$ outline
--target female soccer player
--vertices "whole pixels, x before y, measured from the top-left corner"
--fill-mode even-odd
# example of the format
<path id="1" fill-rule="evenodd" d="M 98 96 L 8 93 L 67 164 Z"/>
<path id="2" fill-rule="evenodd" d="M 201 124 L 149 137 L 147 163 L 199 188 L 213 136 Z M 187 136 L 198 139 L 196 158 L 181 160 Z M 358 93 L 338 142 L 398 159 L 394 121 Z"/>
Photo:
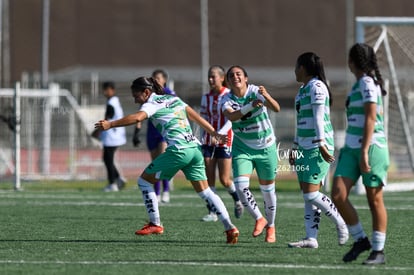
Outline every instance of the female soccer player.
<path id="1" fill-rule="evenodd" d="M 208 79 L 210 87 L 210 92 L 202 96 L 200 115 L 205 119 L 216 129 L 220 129 L 219 133 L 227 134 L 228 139 L 226 143 L 220 143 L 206 131 L 203 131 L 202 140 L 202 150 L 206 167 L 206 171 L 209 187 L 215 192 L 216 167 L 218 167 L 219 177 L 221 183 L 227 190 L 234 200 L 235 206 L 235 217 L 240 218 L 243 212 L 243 207 L 237 194 L 235 186 L 231 178 L 231 146 L 233 138 L 233 133 L 231 129 L 231 123 L 223 114 L 220 108 L 222 97 L 230 91 L 225 86 L 225 71 L 223 66 L 215 65 L 209 68 L 208 75 Z M 206 222 L 213 221 L 217 221 L 217 215 L 209 208 L 209 213 L 201 219 Z"/>
<path id="2" fill-rule="evenodd" d="M 280 107 L 277 101 L 271 97 L 271 96 L 263 86 L 257 86 L 247 83 L 248 79 L 247 71 L 240 66 L 232 66 L 227 72 L 227 77 L 231 90 L 223 99 L 222 109 L 224 114 L 232 123 L 232 127 L 234 134 L 233 149 L 232 147 L 233 158 L 232 165 L 234 182 L 240 199 L 247 210 L 256 221 L 255 227 L 252 235 L 255 237 L 259 236 L 266 227 L 266 234 L 265 241 L 272 243 L 276 241 L 275 230 L 276 202 L 275 182 L 277 162 L 276 146 L 275 141 L 276 140 L 271 122 L 268 115 L 267 108 L 276 112 L 280 112 Z M 250 177 L 254 168 L 256 170 L 259 180 L 260 188 L 264 198 L 264 205 L 266 218 L 263 217 L 254 197 L 249 188 L 250 182 Z"/>
<path id="3" fill-rule="evenodd" d="M 135 103 L 143 104 L 138 112 L 114 121 L 101 120 L 95 124 L 95 128 L 106 130 L 117 127 L 135 124 L 149 118 L 166 139 L 168 146 L 165 152 L 158 156 L 144 171 L 138 179 L 138 186 L 142 192 L 144 201 L 150 222 L 134 233 L 138 235 L 162 234 L 164 230 L 161 224 L 157 198 L 152 185 L 161 179 L 171 179 L 179 170 L 183 172 L 201 198 L 210 204 L 211 208 L 214 209 L 225 228 L 227 236 L 227 243 L 236 244 L 240 233 L 232 223 L 226 208 L 219 196 L 212 192 L 208 186 L 204 163 L 198 140 L 194 136 L 188 118 L 194 121 L 218 140 L 226 139 L 225 135 L 219 135 L 209 123 L 202 118 L 190 107 L 179 98 L 169 95 L 165 95 L 163 89 L 154 78 L 140 77 L 133 81 L 131 89 Z"/>
<path id="4" fill-rule="evenodd" d="M 354 74 L 356 81 L 347 97 L 346 105 L 348 126 L 346 132 L 345 146 L 340 150 L 339 161 L 334 176 L 334 181 L 332 191 L 332 197 L 341 214 L 346 222 L 350 233 L 355 241 L 352 248 L 343 258 L 344 263 L 355 260 L 363 251 L 373 249 L 364 264 L 385 264 L 384 247 L 386 237 L 387 215 L 383 199 L 383 192 L 389 164 L 389 156 L 386 138 L 384 133 L 382 96 L 387 95 L 382 86 L 382 78 L 377 63 L 377 59 L 373 48 L 365 44 L 357 44 L 352 46 L 349 53 L 348 62 L 350 71 Z M 371 213 L 373 230 L 371 244 L 362 226 L 355 209 L 348 198 L 351 188 L 361 175 Z"/>
<path id="5" fill-rule="evenodd" d="M 159 155 L 165 151 L 167 144 L 164 138 L 154 126 L 150 120 L 148 120 L 148 125 L 146 135 L 146 141 L 149 152 L 150 150 L 151 159 L 153 160 Z M 170 180 L 164 179 L 162 182 L 162 187 L 163 189 L 161 198 L 161 183 L 159 180 L 154 186 L 155 192 L 157 196 L 158 201 L 165 203 L 170 202 Z M 152 76 L 159 84 L 164 89 L 164 93 L 170 95 L 176 95 L 174 91 L 173 91 L 167 87 L 168 76 L 167 72 L 161 69 L 153 70 Z M 139 132 L 141 127 L 141 123 L 138 123 L 133 136 L 133 140 L 134 146 L 139 146 Z"/>
<path id="6" fill-rule="evenodd" d="M 321 211 L 327 216 L 336 224 L 338 236 L 338 241 L 340 245 L 345 244 L 349 236 L 346 224 L 333 203 L 327 196 L 319 191 L 324 179 L 328 173 L 330 164 L 335 160 L 333 154 L 334 147 L 333 134 L 333 128 L 330 121 L 330 96 L 329 89 L 326 82 L 323 64 L 320 58 L 315 53 L 307 52 L 300 55 L 297 60 L 295 68 L 296 80 L 304 84 L 300 88 L 295 100 L 297 114 L 296 118 L 296 133 L 293 150 L 291 151 L 290 164 L 294 165 L 305 203 L 304 207 L 305 213 L 304 219 L 306 234 L 305 238 L 297 242 L 288 243 L 288 247 L 311 248 L 318 248 L 317 238 Z"/>

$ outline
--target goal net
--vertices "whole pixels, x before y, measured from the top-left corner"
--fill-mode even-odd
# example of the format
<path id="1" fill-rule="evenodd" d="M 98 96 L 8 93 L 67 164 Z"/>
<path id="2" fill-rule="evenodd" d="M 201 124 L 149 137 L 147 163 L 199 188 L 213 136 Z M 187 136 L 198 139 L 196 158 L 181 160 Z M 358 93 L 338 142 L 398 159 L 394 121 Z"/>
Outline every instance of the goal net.
<path id="1" fill-rule="evenodd" d="M 388 95 L 384 97 L 385 113 L 384 113 L 386 132 L 388 136 L 391 163 L 390 168 L 390 173 L 401 175 L 412 175 L 414 168 L 414 150 L 413 146 L 414 140 L 414 18 L 401 18 L 395 17 L 389 18 L 373 17 L 357 17 L 356 22 L 356 38 L 357 42 L 363 42 L 372 46 L 376 52 L 379 66 L 387 87 Z"/>

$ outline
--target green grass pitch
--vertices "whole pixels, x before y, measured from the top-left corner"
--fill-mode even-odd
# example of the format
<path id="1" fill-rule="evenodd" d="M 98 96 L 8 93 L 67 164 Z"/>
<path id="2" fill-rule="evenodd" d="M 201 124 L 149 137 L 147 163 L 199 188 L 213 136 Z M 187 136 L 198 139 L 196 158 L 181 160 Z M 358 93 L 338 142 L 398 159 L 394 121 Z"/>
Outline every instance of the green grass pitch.
<path id="1" fill-rule="evenodd" d="M 144 236 L 135 236 L 133 232 L 147 221 L 141 195 L 132 182 L 126 190 L 118 193 L 102 193 L 101 188 L 104 183 L 27 183 L 23 192 L 10 191 L 2 184 L 0 194 L 0 274 L 229 274 L 414 274 L 413 232 L 414 224 L 414 192 L 394 193 L 384 193 L 389 218 L 386 247 L 387 265 L 368 267 L 360 265 L 369 253 L 364 253 L 354 263 L 344 264 L 341 259 L 351 246 L 351 240 L 346 246 L 338 247 L 335 227 L 326 217 L 322 218 L 319 236 L 319 250 L 287 248 L 287 242 L 300 239 L 304 235 L 302 198 L 294 182 L 281 183 L 278 191 L 277 228 L 277 244 L 264 243 L 264 235 L 254 239 L 251 235 L 254 224 L 252 218 L 246 214 L 239 220 L 231 218 L 241 233 L 238 245 L 227 245 L 221 222 L 204 223 L 199 220 L 207 212 L 204 202 L 186 185 L 177 181 L 171 196 L 171 204 L 160 205 L 161 217 L 165 230 L 164 235 Z M 371 235 L 371 221 L 365 197 L 353 195 L 352 200 L 358 209 L 365 228 Z M 219 188 L 219 194 L 223 199 L 232 217 L 234 217 L 232 201 L 223 189 Z M 262 201 L 260 192 L 257 188 L 252 190 L 261 206 Z"/>

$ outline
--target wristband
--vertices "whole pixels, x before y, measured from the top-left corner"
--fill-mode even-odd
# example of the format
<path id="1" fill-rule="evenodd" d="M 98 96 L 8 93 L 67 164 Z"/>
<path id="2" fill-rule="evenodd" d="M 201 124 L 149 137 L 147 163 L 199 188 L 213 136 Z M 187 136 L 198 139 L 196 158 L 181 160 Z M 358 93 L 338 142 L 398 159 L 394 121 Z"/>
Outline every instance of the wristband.
<path id="1" fill-rule="evenodd" d="M 246 115 L 246 114 L 254 109 L 254 108 L 251 101 L 250 103 L 244 106 L 240 109 L 240 111 L 242 115 Z"/>

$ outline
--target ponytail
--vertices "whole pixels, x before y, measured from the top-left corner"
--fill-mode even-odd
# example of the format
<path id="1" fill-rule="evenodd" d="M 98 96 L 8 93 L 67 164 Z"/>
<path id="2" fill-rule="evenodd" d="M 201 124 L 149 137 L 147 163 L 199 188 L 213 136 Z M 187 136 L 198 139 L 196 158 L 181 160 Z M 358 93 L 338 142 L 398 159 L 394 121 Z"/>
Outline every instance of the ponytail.
<path id="1" fill-rule="evenodd" d="M 150 78 L 144 77 L 140 77 L 136 79 L 132 82 L 131 89 L 134 93 L 134 91 L 142 91 L 146 89 L 148 89 L 152 92 L 157 93 L 155 94 L 161 95 L 165 94 L 164 89 L 153 77 L 148 77 Z"/>
<path id="2" fill-rule="evenodd" d="M 300 55 L 297 60 L 297 65 L 302 66 L 304 67 L 308 75 L 313 76 L 311 77 L 316 77 L 321 81 L 324 83 L 327 88 L 329 96 L 329 105 L 331 106 L 333 102 L 332 95 L 328 84 L 325 75 L 323 63 L 320 57 L 314 53 L 312 52 L 307 52 Z"/>

